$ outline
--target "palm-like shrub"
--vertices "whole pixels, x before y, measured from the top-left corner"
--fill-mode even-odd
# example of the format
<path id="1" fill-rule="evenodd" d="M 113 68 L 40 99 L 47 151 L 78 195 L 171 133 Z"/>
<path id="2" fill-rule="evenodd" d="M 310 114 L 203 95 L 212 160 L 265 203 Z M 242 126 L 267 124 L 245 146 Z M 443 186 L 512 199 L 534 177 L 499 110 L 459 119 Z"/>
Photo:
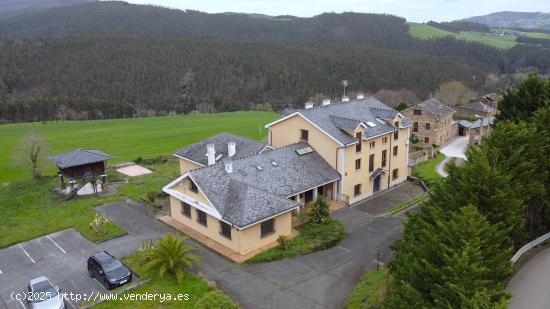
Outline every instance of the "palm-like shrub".
<path id="1" fill-rule="evenodd" d="M 172 234 L 168 234 L 165 238 L 161 238 L 157 240 L 149 255 L 149 261 L 144 266 L 144 270 L 155 270 L 159 277 L 162 279 L 167 272 L 175 275 L 177 279 L 178 283 L 182 284 L 185 271 L 183 267 L 192 267 L 194 264 L 203 262 L 202 261 L 201 257 L 189 254 L 196 249 L 185 244 L 186 238 L 182 238 Z"/>

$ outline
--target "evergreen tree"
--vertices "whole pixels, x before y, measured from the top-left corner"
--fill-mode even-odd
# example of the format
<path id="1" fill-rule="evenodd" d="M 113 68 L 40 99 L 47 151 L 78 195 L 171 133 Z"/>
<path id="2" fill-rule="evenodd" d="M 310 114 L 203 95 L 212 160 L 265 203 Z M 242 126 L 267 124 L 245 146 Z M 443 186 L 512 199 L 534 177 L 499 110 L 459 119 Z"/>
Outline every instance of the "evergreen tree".
<path id="1" fill-rule="evenodd" d="M 428 202 L 419 213 L 412 215 L 406 225 L 403 239 L 397 243 L 394 259 L 389 266 L 394 279 L 394 283 L 385 301 L 385 308 L 493 308 L 495 304 L 503 303 L 507 298 L 503 282 L 510 273 L 511 265 L 508 258 L 511 253 L 511 247 L 502 244 L 510 243 L 504 231 L 499 225 L 493 225 L 473 206 L 465 206 L 456 211 L 448 211 L 433 203 Z"/>
<path id="2" fill-rule="evenodd" d="M 545 229 L 543 212 L 548 205 L 548 194 L 547 187 L 550 180 L 549 176 L 547 156 L 550 150 L 550 145 L 542 130 L 537 130 L 534 124 L 521 121 L 518 123 L 506 122 L 498 124 L 494 129 L 490 138 L 486 140 L 482 147 L 491 165 L 503 175 L 508 175 L 508 182 L 507 190 L 516 192 L 515 196 L 521 199 L 524 205 L 523 222 L 523 228 L 530 238 L 537 236 Z M 514 237 L 516 244 L 520 244 L 522 239 Z"/>
<path id="3" fill-rule="evenodd" d="M 537 74 L 530 74 L 527 79 L 521 82 L 517 87 L 508 89 L 505 93 L 502 100 L 498 103 L 498 108 L 500 112 L 497 116 L 498 121 L 507 120 L 517 121 L 529 119 L 537 109 L 550 105 L 550 78 L 543 82 Z"/>
<path id="4" fill-rule="evenodd" d="M 524 239 L 523 228 L 524 201 L 519 196 L 520 192 L 514 187 L 511 175 L 505 171 L 500 170 L 491 163 L 488 153 L 488 147 L 471 147 L 467 155 L 468 160 L 459 168 L 451 167 L 449 171 L 449 175 L 446 180 L 434 188 L 432 194 L 434 203 L 445 209 L 455 210 L 464 205 L 473 205 L 484 215 L 491 224 L 499 224 L 510 237 L 517 243 L 521 243 Z"/>

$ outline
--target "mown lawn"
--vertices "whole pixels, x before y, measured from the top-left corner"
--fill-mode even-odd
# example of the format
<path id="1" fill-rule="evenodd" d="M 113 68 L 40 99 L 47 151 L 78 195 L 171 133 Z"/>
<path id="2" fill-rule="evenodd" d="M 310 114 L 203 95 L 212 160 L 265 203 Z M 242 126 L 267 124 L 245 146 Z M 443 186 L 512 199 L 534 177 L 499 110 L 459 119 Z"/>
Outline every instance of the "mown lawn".
<path id="1" fill-rule="evenodd" d="M 387 267 L 382 267 L 378 270 L 373 270 L 366 273 L 361 280 L 353 290 L 347 300 L 345 308 L 350 309 L 369 309 L 382 308 L 381 304 L 384 298 L 389 280 Z"/>
<path id="2" fill-rule="evenodd" d="M 68 150 L 79 147 L 98 148 L 117 157 L 116 161 L 134 160 L 138 157 L 151 158 L 163 154 L 170 157 L 172 151 L 201 139 L 223 132 L 230 132 L 257 139 L 264 139 L 266 134 L 263 124 L 277 118 L 276 114 L 259 112 L 238 112 L 221 114 L 101 121 L 69 122 L 54 124 L 20 124 L 0 126 L 0 140 L 7 140 L 0 149 L 0 177 L 5 184 L 0 188 L 0 248 L 72 227 L 92 241 L 99 241 L 122 235 L 124 231 L 114 224 L 110 224 L 107 235 L 98 236 L 90 230 L 89 225 L 96 213 L 94 207 L 129 197 L 135 200 L 145 197 L 148 192 L 153 191 L 160 192 L 161 188 L 177 177 L 179 172 L 178 164 L 173 158 L 165 163 L 157 163 L 145 165 L 155 173 L 139 177 L 130 178 L 129 183 L 119 186 L 116 194 L 108 197 L 80 197 L 67 202 L 51 190 L 58 185 L 54 167 L 50 166 L 44 170 L 47 176 L 37 180 L 31 179 L 24 169 L 12 166 L 1 160 L 7 160 L 13 153 L 13 148 L 23 133 L 32 128 L 44 134 L 53 149 Z M 109 179 L 125 177 L 109 168 Z M 76 136 L 92 134 L 90 139 L 79 140 Z M 104 131 L 104 138 L 98 135 L 100 131 Z"/>
<path id="3" fill-rule="evenodd" d="M 339 221 L 335 219 L 331 219 L 328 224 L 317 224 L 312 222 L 308 222 L 297 228 L 300 233 L 301 234 L 290 240 L 290 245 L 286 250 L 280 246 L 272 248 L 260 253 L 245 261 L 246 264 L 252 264 L 272 261 L 294 256 L 308 254 L 317 251 L 329 248 L 339 243 L 345 237 L 345 232 L 343 224 Z"/>
<path id="4" fill-rule="evenodd" d="M 457 38 L 462 39 L 469 41 L 478 42 L 486 44 L 501 49 L 509 49 L 519 44 L 515 41 L 516 37 L 511 35 L 497 36 L 489 33 L 471 32 L 461 32 Z"/>
<path id="5" fill-rule="evenodd" d="M 414 37 L 421 39 L 434 39 L 449 36 L 459 39 L 474 42 L 478 42 L 502 49 L 508 49 L 513 47 L 518 44 L 515 40 L 515 36 L 511 35 L 499 36 L 493 35 L 489 33 L 471 32 L 465 32 L 455 33 L 447 31 L 425 24 L 409 22 L 409 34 Z"/>
<path id="6" fill-rule="evenodd" d="M 185 273 L 183 284 L 178 283 L 175 276 L 169 273 L 162 279 L 143 272 L 143 266 L 140 262 L 137 254 L 135 254 L 124 258 L 124 262 L 136 272 L 142 275 L 142 279 L 151 279 L 150 282 L 130 290 L 120 295 L 117 300 L 112 300 L 101 303 L 93 307 L 100 309 L 133 308 L 139 309 L 158 308 L 196 308 L 197 302 L 202 298 L 204 294 L 216 290 L 207 284 L 204 280 L 189 272 Z M 136 296 L 147 294 L 153 294 L 164 295 L 165 300 L 161 302 L 158 298 L 154 300 L 135 301 L 124 299 L 124 294 L 140 294 Z M 179 298 L 182 299 L 186 293 L 188 300 L 173 300 Z M 168 300 L 169 296 L 172 300 Z"/>
<path id="7" fill-rule="evenodd" d="M 550 40 L 550 33 L 546 33 L 528 32 L 522 32 L 521 35 L 522 35 L 533 38 L 545 39 Z"/>
<path id="8" fill-rule="evenodd" d="M 426 24 L 417 23 L 409 22 L 409 34 L 416 38 L 425 39 L 431 39 L 449 36 L 456 36 L 456 34 L 451 32 L 436 28 Z"/>
<path id="9" fill-rule="evenodd" d="M 45 138 L 49 146 L 51 154 L 72 150 L 78 148 L 96 148 L 116 157 L 110 164 L 132 160 L 140 156 L 148 158 L 155 157 L 159 155 L 169 155 L 176 149 L 222 132 L 227 132 L 255 139 L 262 139 L 266 137 L 267 133 L 264 125 L 278 118 L 277 114 L 265 112 L 232 112 L 228 113 L 126 119 L 86 121 L 73 121 L 44 123 L 28 123 L 0 125 L 0 184 L 17 180 L 25 179 L 29 173 L 22 167 L 16 165 L 16 146 L 26 132 L 33 131 L 41 133 Z M 55 174 L 55 167 L 49 163 L 44 166 L 43 172 L 47 175 Z"/>
<path id="10" fill-rule="evenodd" d="M 435 180 L 442 178 L 436 171 L 436 167 L 439 163 L 445 159 L 445 155 L 439 153 L 436 157 L 427 161 L 418 164 L 414 167 L 413 171 L 413 175 L 424 180 L 429 182 Z"/>
<path id="11" fill-rule="evenodd" d="M 120 186 L 116 194 L 106 197 L 93 196 L 76 198 L 69 201 L 64 200 L 51 189 L 58 186 L 58 178 L 50 176 L 36 180 L 32 179 L 17 181 L 9 184 L 7 188 L 1 189 L 0 202 L 0 248 L 61 230 L 73 227 L 85 237 L 92 241 L 101 241 L 126 234 L 123 230 L 112 222 L 109 226 L 106 235 L 97 235 L 89 229 L 89 225 L 96 213 L 94 208 L 103 204 L 123 199 L 127 197 L 137 200 L 144 198 L 149 191 L 160 191 L 160 188 L 178 176 L 178 164 L 173 160 L 167 163 L 147 165 L 155 173 L 139 177 L 131 178 L 128 183 Z M 118 173 L 111 170 L 111 174 Z"/>

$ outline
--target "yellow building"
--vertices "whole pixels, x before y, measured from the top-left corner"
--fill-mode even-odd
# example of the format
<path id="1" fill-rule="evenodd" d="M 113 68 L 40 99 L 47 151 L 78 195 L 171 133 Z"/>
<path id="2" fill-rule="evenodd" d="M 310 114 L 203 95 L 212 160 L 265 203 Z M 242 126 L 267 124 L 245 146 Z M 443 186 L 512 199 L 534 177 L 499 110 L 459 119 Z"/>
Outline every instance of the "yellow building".
<path id="1" fill-rule="evenodd" d="M 292 230 L 291 213 L 296 214 L 304 204 L 322 195 L 332 199 L 333 185 L 341 177 L 329 164 L 306 143 L 297 143 L 276 149 L 272 149 L 265 144 L 260 147 L 253 147 L 259 143 L 235 136 L 223 134 L 176 152 L 180 160 L 180 168 L 184 173 L 162 190 L 170 195 L 170 207 L 172 219 L 232 250 L 243 255 L 276 241 L 280 235 L 289 236 Z M 189 170 L 189 158 L 195 153 L 212 158 L 206 166 L 193 167 Z M 225 154 L 216 152 L 216 146 L 229 139 L 228 146 L 237 148 Z M 239 153 L 239 146 L 245 149 Z M 194 151 L 202 146 L 202 150 Z M 203 164 L 194 159 L 197 164 Z"/>
<path id="2" fill-rule="evenodd" d="M 411 120 L 372 97 L 365 98 L 360 95 L 357 100 L 333 103 L 326 101 L 320 106 L 312 108 L 310 104 L 304 109 L 296 111 L 266 126 L 269 131 L 268 145 L 277 148 L 300 141 L 307 142 L 342 176 L 336 187 L 338 199 L 351 204 L 359 201 L 377 192 L 388 188 L 406 180 L 408 168 L 408 152 L 410 128 L 412 124 Z"/>
<path id="3" fill-rule="evenodd" d="M 280 235 L 290 236 L 292 228 L 292 219 L 303 206 L 321 196 L 331 200 L 352 204 L 406 180 L 408 168 L 408 148 L 411 120 L 372 97 L 360 97 L 356 100 L 334 103 L 324 101 L 323 106 L 313 107 L 308 103 L 307 108 L 295 111 L 265 127 L 270 131 L 267 145 L 229 134 L 222 134 L 178 150 L 174 155 L 180 159 L 181 176 L 162 189 L 170 195 L 171 216 L 174 220 L 241 255 L 245 255 L 277 240 Z"/>

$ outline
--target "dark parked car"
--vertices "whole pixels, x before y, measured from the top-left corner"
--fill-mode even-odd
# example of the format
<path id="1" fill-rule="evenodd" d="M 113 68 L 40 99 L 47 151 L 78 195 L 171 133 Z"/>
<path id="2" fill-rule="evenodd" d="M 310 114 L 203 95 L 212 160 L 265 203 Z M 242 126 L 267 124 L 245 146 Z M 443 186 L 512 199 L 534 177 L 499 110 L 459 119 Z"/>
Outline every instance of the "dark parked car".
<path id="1" fill-rule="evenodd" d="M 105 286 L 105 288 L 109 290 L 115 287 L 120 286 L 132 280 L 132 275 L 129 269 L 125 266 L 117 259 L 106 251 L 94 253 L 88 260 L 87 265 L 88 273 L 90 277 L 94 277 Z"/>

